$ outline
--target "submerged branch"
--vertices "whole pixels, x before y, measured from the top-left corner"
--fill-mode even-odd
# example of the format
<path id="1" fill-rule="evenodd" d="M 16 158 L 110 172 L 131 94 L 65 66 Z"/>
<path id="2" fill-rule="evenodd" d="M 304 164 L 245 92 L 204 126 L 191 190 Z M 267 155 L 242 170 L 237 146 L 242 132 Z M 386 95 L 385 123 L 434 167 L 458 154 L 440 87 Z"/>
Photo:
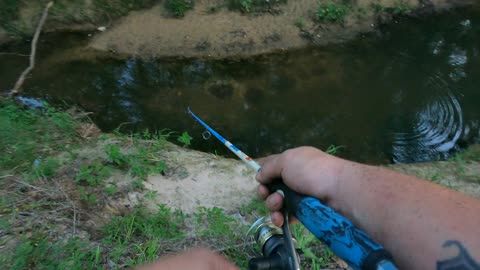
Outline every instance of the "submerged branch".
<path id="1" fill-rule="evenodd" d="M 24 70 L 16 82 L 14 87 L 9 94 L 9 96 L 12 96 L 18 94 L 20 89 L 22 86 L 24 82 L 26 77 L 33 69 L 35 65 L 36 48 L 40 33 L 47 18 L 49 9 L 53 6 L 53 2 L 49 2 L 46 6 L 42 14 L 42 16 L 38 24 L 31 44 L 30 63 L 28 67 Z"/>

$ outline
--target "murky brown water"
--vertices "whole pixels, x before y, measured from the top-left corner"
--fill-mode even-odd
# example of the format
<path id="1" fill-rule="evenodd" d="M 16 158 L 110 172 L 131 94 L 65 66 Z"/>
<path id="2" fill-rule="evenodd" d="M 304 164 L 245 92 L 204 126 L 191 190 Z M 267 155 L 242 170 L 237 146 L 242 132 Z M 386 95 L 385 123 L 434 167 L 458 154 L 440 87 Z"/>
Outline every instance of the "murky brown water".
<path id="1" fill-rule="evenodd" d="M 372 163 L 425 161 L 448 158 L 464 146 L 479 141 L 480 109 L 480 9 L 470 7 L 446 14 L 420 19 L 407 19 L 384 28 L 379 32 L 345 44 L 241 61 L 165 60 L 142 60 L 133 58 L 122 61 L 102 58 L 95 60 L 47 61 L 36 69 L 26 85 L 25 95 L 47 99 L 55 103 L 78 104 L 88 111 L 94 112 L 93 119 L 102 129 L 109 131 L 124 123 L 121 131 L 168 128 L 177 131 L 187 131 L 194 136 L 193 147 L 202 150 L 227 154 L 222 145 L 213 139 L 206 141 L 201 138 L 202 128 L 185 113 L 187 106 L 245 152 L 255 157 L 302 145 L 311 145 L 324 149 L 331 145 L 344 146 L 339 155 L 352 159 Z M 14 56 L 0 55 L 0 89 L 8 89 L 26 64 L 26 58 Z M 57 46 L 59 39 L 53 37 L 43 45 L 45 49 L 40 57 L 47 59 L 60 54 Z M 29 50 L 21 47 L 9 50 Z M 62 36 L 62 44 L 68 44 Z"/>

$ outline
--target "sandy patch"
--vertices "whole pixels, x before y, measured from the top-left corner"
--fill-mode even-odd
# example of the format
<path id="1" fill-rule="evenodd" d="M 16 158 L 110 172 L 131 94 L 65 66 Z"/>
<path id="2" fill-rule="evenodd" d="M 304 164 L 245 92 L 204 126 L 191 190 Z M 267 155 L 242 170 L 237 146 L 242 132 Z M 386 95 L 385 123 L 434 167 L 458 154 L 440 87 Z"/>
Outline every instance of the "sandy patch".
<path id="1" fill-rule="evenodd" d="M 124 55 L 133 55 L 149 57 L 207 57 L 211 58 L 242 57 L 301 48 L 311 45 L 321 45 L 341 42 L 352 39 L 360 33 L 365 33 L 375 30 L 378 17 L 384 23 L 392 19 L 391 15 L 384 13 L 377 14 L 374 7 L 391 8 L 398 7 L 400 2 L 414 10 L 430 11 L 443 9 L 451 6 L 466 4 L 467 0 L 454 1 L 440 0 L 429 1 L 413 0 L 398 1 L 394 0 L 364 0 L 354 1 L 344 23 L 324 23 L 320 24 L 315 22 L 315 13 L 319 5 L 317 0 L 303 0 L 289 1 L 284 5 L 280 5 L 273 13 L 249 14 L 245 15 L 237 11 L 230 11 L 224 7 L 218 9 L 225 1 L 219 0 L 198 0 L 193 11 L 189 11 L 183 19 L 171 18 L 161 4 L 150 9 L 131 13 L 105 32 L 97 34 L 89 46 L 97 50 L 108 51 Z M 219 10 L 213 13 L 208 11 L 215 7 Z"/>
<path id="2" fill-rule="evenodd" d="M 193 213 L 199 206 L 208 207 L 217 207 L 229 210 L 234 210 L 247 203 L 256 196 L 256 191 L 257 183 L 254 178 L 255 173 L 241 161 L 237 160 L 218 157 L 211 154 L 196 151 L 173 146 L 168 149 L 163 155 L 168 160 L 169 168 L 164 175 L 149 176 L 147 181 L 146 188 L 158 192 L 154 203 L 159 203 L 166 204 L 175 209 L 180 209 L 186 213 Z"/>
<path id="3" fill-rule="evenodd" d="M 319 26 L 312 21 L 313 14 L 318 6 L 318 2 L 314 0 L 303 0 L 289 1 L 287 5 L 279 6 L 279 14 L 263 13 L 259 15 L 244 15 L 236 11 L 229 11 L 225 7 L 214 13 L 207 13 L 210 8 L 218 5 L 224 1 L 213 1 L 201 0 L 196 2 L 195 9 L 187 13 L 183 19 L 170 18 L 161 4 L 151 9 L 132 13 L 118 22 L 113 28 L 101 33 L 89 45 L 97 50 L 112 51 L 122 54 L 129 54 L 154 57 L 167 57 L 174 56 L 197 57 L 202 56 L 216 58 L 231 56 L 247 56 L 304 47 L 311 44 L 312 38 L 316 39 L 317 43 L 326 43 L 351 38 L 357 33 L 371 30 L 373 15 L 368 13 L 360 20 L 353 15 L 348 17 L 344 26 L 332 24 Z M 302 31 L 294 22 L 301 19 L 303 23 Z"/>

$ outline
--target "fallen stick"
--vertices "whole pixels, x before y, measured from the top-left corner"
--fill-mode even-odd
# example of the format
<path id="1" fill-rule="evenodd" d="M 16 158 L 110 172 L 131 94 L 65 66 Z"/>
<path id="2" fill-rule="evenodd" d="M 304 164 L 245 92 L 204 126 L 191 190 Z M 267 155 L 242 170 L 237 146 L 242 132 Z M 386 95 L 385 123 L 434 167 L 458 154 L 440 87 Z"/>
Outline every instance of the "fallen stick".
<path id="1" fill-rule="evenodd" d="M 53 2 L 49 2 L 46 6 L 43 12 L 40 20 L 38 24 L 31 44 L 30 63 L 28 67 L 24 70 L 16 82 L 14 87 L 9 94 L 10 98 L 11 97 L 19 93 L 20 89 L 22 86 L 24 82 L 26 77 L 33 69 L 35 65 L 36 48 L 40 33 L 47 18 L 49 9 L 53 6 Z"/>

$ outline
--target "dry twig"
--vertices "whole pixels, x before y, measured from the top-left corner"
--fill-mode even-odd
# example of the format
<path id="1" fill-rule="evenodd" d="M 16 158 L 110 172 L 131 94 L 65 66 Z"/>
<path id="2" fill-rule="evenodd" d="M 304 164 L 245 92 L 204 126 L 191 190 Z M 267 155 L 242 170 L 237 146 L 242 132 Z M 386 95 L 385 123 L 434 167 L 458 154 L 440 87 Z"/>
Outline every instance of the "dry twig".
<path id="1" fill-rule="evenodd" d="M 30 55 L 15 53 L 0 52 L 0 55 L 11 55 L 25 57 L 29 57 Z"/>
<path id="2" fill-rule="evenodd" d="M 27 75 L 32 71 L 35 65 L 35 60 L 37 43 L 40 35 L 40 33 L 47 18 L 49 9 L 53 6 L 53 2 L 49 2 L 45 8 L 42 14 L 42 16 L 37 27 L 31 44 L 30 63 L 28 67 L 24 70 L 16 82 L 14 87 L 9 94 L 10 97 L 19 93 L 19 91 L 23 84 Z"/>

